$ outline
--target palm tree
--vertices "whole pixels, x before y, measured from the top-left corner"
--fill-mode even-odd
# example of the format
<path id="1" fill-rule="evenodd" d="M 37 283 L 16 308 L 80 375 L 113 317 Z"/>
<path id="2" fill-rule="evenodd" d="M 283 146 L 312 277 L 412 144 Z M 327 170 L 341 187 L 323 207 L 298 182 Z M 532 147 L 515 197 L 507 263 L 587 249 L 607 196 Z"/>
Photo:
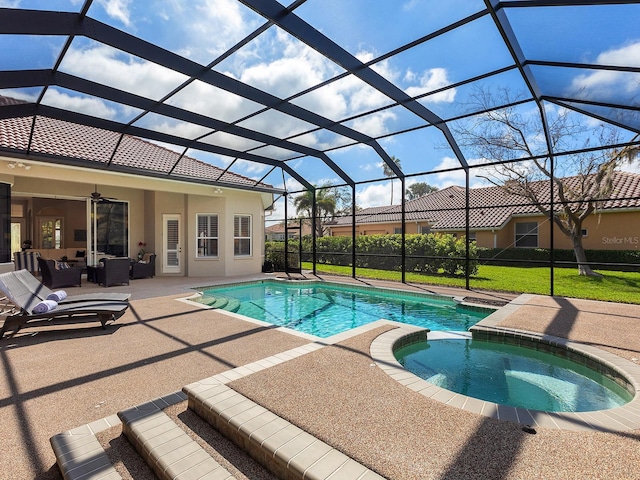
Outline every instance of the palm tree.
<path id="1" fill-rule="evenodd" d="M 316 212 L 319 221 L 316 222 L 316 233 L 317 237 L 322 237 L 324 233 L 324 223 L 334 216 L 336 208 L 336 200 L 335 196 L 330 189 L 316 189 Z M 312 219 L 313 203 L 313 194 L 311 190 L 308 190 L 303 193 L 295 197 L 293 202 L 298 215 L 305 214 L 306 218 Z"/>
<path id="2" fill-rule="evenodd" d="M 391 183 L 391 200 L 390 204 L 393 205 L 393 177 L 396 177 L 395 173 L 387 163 L 383 161 L 382 167 L 383 165 L 383 174 L 388 178 L 392 178 Z M 390 156 L 391 159 L 399 169 L 401 167 L 401 163 L 400 159 L 396 158 L 395 156 Z"/>

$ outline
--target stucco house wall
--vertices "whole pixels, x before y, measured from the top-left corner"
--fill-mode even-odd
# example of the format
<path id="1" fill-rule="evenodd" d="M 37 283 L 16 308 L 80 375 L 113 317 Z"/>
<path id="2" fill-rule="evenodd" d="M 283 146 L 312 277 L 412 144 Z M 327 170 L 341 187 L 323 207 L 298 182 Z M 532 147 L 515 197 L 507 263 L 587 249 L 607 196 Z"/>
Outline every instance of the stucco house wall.
<path id="1" fill-rule="evenodd" d="M 6 164 L 12 159 L 0 159 L 0 181 L 11 185 L 12 196 L 26 198 L 34 219 L 36 211 L 59 211 L 64 203 L 56 198 L 75 201 L 67 203 L 69 210 L 64 213 L 64 247 L 87 246 L 85 242 L 73 241 L 73 230 L 88 229 L 90 197 L 96 188 L 102 196 L 128 202 L 129 210 L 129 257 L 136 258 L 140 242 L 146 242 L 145 251 L 157 253 L 156 266 L 156 275 L 209 276 L 230 276 L 260 273 L 263 264 L 264 210 L 271 198 L 270 194 L 230 188 L 215 189 L 211 186 L 128 175 L 107 173 L 79 168 L 56 165 L 43 165 L 33 161 L 29 170 L 18 175 L 7 174 Z M 196 239 L 196 213 L 217 213 L 219 217 L 219 257 L 215 259 L 198 259 Z M 180 272 L 166 274 L 163 270 L 163 218 L 164 214 L 180 214 L 181 245 Z M 251 215 L 252 255 L 244 257 L 234 257 L 233 238 L 235 214 Z M 12 271 L 15 266 L 11 263 L 0 265 L 0 271 Z"/>

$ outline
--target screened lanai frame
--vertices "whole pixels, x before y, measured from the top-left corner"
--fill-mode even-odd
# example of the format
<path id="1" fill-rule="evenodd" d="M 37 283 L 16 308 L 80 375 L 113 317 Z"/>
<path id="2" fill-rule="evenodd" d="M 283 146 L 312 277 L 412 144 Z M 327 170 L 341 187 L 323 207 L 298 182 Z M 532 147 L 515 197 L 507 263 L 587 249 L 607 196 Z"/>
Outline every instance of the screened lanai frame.
<path id="1" fill-rule="evenodd" d="M 467 200 L 466 238 L 470 238 L 468 193 L 474 171 L 449 125 L 478 113 L 455 112 L 432 100 L 503 78 L 516 79 L 526 95 L 512 105 L 528 104 L 538 111 L 552 165 L 558 155 L 568 155 L 571 151 L 554 152 L 549 137 L 546 108 L 563 108 L 617 128 L 626 135 L 619 143 L 588 148 L 622 149 L 640 144 L 640 89 L 608 96 L 597 90 L 571 94 L 557 86 L 567 82 L 571 72 L 623 75 L 640 84 L 640 63 L 598 53 L 637 42 L 630 19 L 640 16 L 640 1 L 586 1 L 496 0 L 447 2 L 454 7 L 441 17 L 435 1 L 428 0 L 420 16 L 410 11 L 392 19 L 374 19 L 375 3 L 349 2 L 358 14 L 350 17 L 351 25 L 331 13 L 341 3 L 324 0 L 297 0 L 285 6 L 274 0 L 243 0 L 226 4 L 242 10 L 252 26 L 239 33 L 231 31 L 232 44 L 210 55 L 171 47 L 165 38 L 155 43 L 122 20 L 103 12 L 100 1 L 86 0 L 80 7 L 66 1 L 46 2 L 23 0 L 20 8 L 0 8 L 0 39 L 5 45 L 0 74 L 0 94 L 19 100 L 0 107 L 0 121 L 27 117 L 32 124 L 25 140 L 0 144 L 0 152 L 9 156 L 229 187 L 223 175 L 228 172 L 244 174 L 242 165 L 257 164 L 267 167 L 242 188 L 263 191 L 290 198 L 306 189 L 316 193 L 317 184 L 298 164 L 331 174 L 331 185 L 350 188 L 355 212 L 357 187 L 384 180 L 374 175 L 363 179 L 358 166 L 345 161 L 343 152 L 362 148 L 389 167 L 405 191 L 407 181 L 425 174 L 463 171 Z M 284 38 L 326 66 L 326 75 L 314 82 L 288 91 L 230 73 L 230 66 L 268 33 Z M 40 120 L 46 117 L 118 133 L 120 139 L 102 159 L 53 154 L 37 148 Z M 446 38 L 459 43 L 443 62 L 472 64 L 469 75 L 418 88 L 409 88 L 383 68 L 388 63 L 405 61 L 422 66 L 441 48 Z M 101 72 L 90 72 L 72 63 L 83 48 L 109 49 L 113 58 L 124 55 L 137 65 L 150 66 L 158 76 L 169 78 L 159 87 L 152 82 L 115 85 L 101 79 Z M 393 163 L 390 144 L 399 137 L 422 140 L 436 136 L 457 165 L 402 168 Z M 119 161 L 121 140 L 126 134 L 172 146 L 179 154 L 175 163 L 162 171 L 144 166 L 134 168 Z M 348 82 L 380 101 L 369 108 L 355 108 L 343 116 L 317 113 L 311 105 L 322 92 Z M 219 178 L 205 179 L 179 169 L 181 160 L 186 156 L 225 159 Z M 64 95 L 99 102 L 121 113 L 115 116 L 85 111 L 54 101 Z M 362 58 L 353 44 L 342 43 L 346 27 L 358 28 L 364 39 L 377 46 L 377 55 Z M 20 43 L 39 42 L 55 53 L 48 60 L 19 61 Z M 231 101 L 237 106 L 233 116 L 208 110 L 192 100 L 199 94 Z M 370 134 L 364 126 L 377 115 L 395 116 L 399 124 Z M 579 24 L 581 13 L 596 9 L 602 21 L 600 32 L 590 24 Z M 601 36 L 601 49 L 594 53 L 580 47 L 581 42 Z M 404 277 L 405 198 L 400 195 L 403 231 L 402 281 Z M 550 291 L 553 295 L 553 246 L 550 257 Z M 490 48 L 492 54 L 474 62 L 480 50 Z M 185 3 L 185 10 L 191 9 L 192 22 L 199 13 L 191 3 Z M 489 29 L 487 35 L 473 37 L 479 25 Z M 392 29 L 383 22 L 406 21 Z M 284 123 L 292 125 L 287 132 L 277 127 Z M 352 254 L 355 259 L 355 216 Z M 55 48 L 45 42 L 55 38 Z M 495 104 L 497 110 L 511 105 Z M 132 2 L 151 8 L 147 2 Z M 557 44 L 568 43 L 566 51 Z"/>

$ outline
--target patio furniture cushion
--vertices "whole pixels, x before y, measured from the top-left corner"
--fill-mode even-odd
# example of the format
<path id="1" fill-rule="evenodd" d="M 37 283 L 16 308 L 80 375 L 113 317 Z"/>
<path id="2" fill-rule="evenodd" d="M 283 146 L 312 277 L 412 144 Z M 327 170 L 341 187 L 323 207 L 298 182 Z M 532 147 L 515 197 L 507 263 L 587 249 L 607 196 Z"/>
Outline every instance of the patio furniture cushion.
<path id="1" fill-rule="evenodd" d="M 14 254 L 15 270 L 20 270 L 25 269 L 34 274 L 39 271 L 38 261 L 36 260 L 40 257 L 40 253 L 36 251 L 25 251 L 23 252 L 15 252 Z"/>
<path id="2" fill-rule="evenodd" d="M 44 285 L 35 277 L 31 273 L 26 270 L 14 271 L 10 279 L 11 282 L 17 284 L 19 283 L 23 285 L 23 289 L 29 292 L 33 292 L 33 295 L 39 300 L 51 299 L 50 297 L 56 293 L 59 299 L 58 303 L 63 305 L 73 303 L 98 300 L 109 301 L 128 302 L 131 295 L 130 293 L 103 293 L 97 292 L 71 295 L 67 295 L 65 298 L 61 298 L 60 291 L 66 295 L 64 290 L 53 291 Z M 9 279 L 5 279 L 6 283 Z"/>
<path id="3" fill-rule="evenodd" d="M 34 275 L 39 271 L 39 266 L 37 260 L 38 257 L 58 261 L 65 257 L 74 263 L 74 265 L 82 268 L 86 266 L 86 249 L 74 247 L 73 248 L 51 249 L 31 249 L 14 253 L 14 262 L 16 271 L 26 269 Z"/>
<path id="4" fill-rule="evenodd" d="M 20 311 L 16 314 L 7 316 L 0 330 L 0 339 L 8 331 L 12 330 L 14 334 L 30 321 L 43 321 L 47 323 L 53 320 L 76 323 L 80 318 L 90 321 L 98 320 L 104 329 L 107 322 L 118 318 L 123 315 L 128 307 L 128 303 L 110 300 L 89 300 L 66 304 L 59 304 L 44 313 L 38 313 L 33 310 L 42 301 L 26 284 L 22 282 L 17 274 L 27 271 L 23 270 L 18 272 L 8 272 L 0 274 L 0 289 L 7 297 Z"/>

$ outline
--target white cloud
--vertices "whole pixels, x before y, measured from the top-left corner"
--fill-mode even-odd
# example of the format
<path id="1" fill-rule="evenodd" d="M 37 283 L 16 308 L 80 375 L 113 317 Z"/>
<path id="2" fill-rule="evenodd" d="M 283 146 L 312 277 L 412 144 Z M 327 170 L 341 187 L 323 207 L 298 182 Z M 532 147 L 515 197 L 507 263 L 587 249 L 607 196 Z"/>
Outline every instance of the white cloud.
<path id="1" fill-rule="evenodd" d="M 390 186 L 383 184 L 371 184 L 356 192 L 356 203 L 358 207 L 365 208 L 376 206 L 388 205 L 390 200 Z"/>
<path id="2" fill-rule="evenodd" d="M 434 174 L 429 176 L 430 181 L 428 183 L 441 189 L 451 186 L 464 186 L 466 181 L 466 176 L 464 170 L 453 170 Z M 487 185 L 487 181 L 481 177 L 488 176 L 493 167 L 477 167 L 470 170 L 470 187 L 474 188 Z M 445 170 L 449 169 L 460 168 L 460 163 L 455 157 L 443 157 L 438 165 L 435 166 L 433 170 Z M 467 159 L 467 163 L 471 166 L 481 165 L 488 162 L 486 159 Z"/>
<path id="3" fill-rule="evenodd" d="M 300 191 L 305 189 L 306 188 L 295 179 L 291 177 L 290 177 L 286 179 L 285 184 L 286 190 L 290 192 L 293 191 Z"/>
<path id="4" fill-rule="evenodd" d="M 624 163 L 620 166 L 620 170 L 624 172 L 627 172 L 636 174 L 640 174 L 640 157 L 637 158 L 639 159 L 637 159 L 631 163 Z"/>
<path id="5" fill-rule="evenodd" d="M 202 81 L 196 80 L 187 86 L 175 95 L 170 98 L 167 103 L 181 108 L 224 121 L 231 122 L 261 108 L 261 106 L 253 102 L 246 100 L 239 96 L 215 87 Z"/>
<path id="6" fill-rule="evenodd" d="M 117 110 L 110 108 L 103 102 L 97 98 L 79 97 L 71 96 L 50 87 L 47 91 L 43 99 L 43 104 L 63 109 L 107 119 L 114 119 L 117 115 Z"/>
<path id="7" fill-rule="evenodd" d="M 388 120 L 392 120 L 396 118 L 395 114 L 389 110 L 385 110 L 376 114 L 363 117 L 355 120 L 352 124 L 352 128 L 367 135 L 375 138 L 384 134 L 388 131 L 386 124 Z"/>
<path id="8" fill-rule="evenodd" d="M 201 139 L 202 142 L 223 147 L 242 151 L 249 150 L 258 146 L 262 143 L 241 137 L 223 132 L 218 131 Z M 264 153 L 255 152 L 261 155 Z"/>
<path id="9" fill-rule="evenodd" d="M 197 125 L 190 124 L 183 122 L 174 122 L 169 120 L 165 121 L 159 121 L 155 118 L 151 117 L 148 121 L 144 119 L 136 124 L 137 125 L 172 135 L 188 138 L 195 138 L 208 132 L 211 129 L 206 129 Z"/>
<path id="10" fill-rule="evenodd" d="M 413 97 L 448 86 L 452 83 L 449 81 L 446 69 L 442 68 L 433 68 L 425 71 L 419 76 L 411 71 L 406 71 L 405 80 L 410 81 L 418 81 L 419 85 L 409 87 L 405 90 L 407 94 Z M 426 103 L 452 103 L 455 99 L 456 93 L 456 89 L 451 89 L 432 95 L 430 95 L 420 100 Z"/>
<path id="11" fill-rule="evenodd" d="M 356 190 L 356 201 L 358 207 L 365 208 L 379 206 L 386 206 L 390 205 L 391 197 L 391 181 L 386 181 L 382 182 L 369 184 L 360 190 Z M 401 190 L 401 180 L 393 180 L 393 204 L 400 204 L 403 193 Z"/>
<path id="12" fill-rule="evenodd" d="M 638 89 L 638 82 L 636 76 L 628 73 L 616 71 L 601 70 L 587 75 L 579 75 L 574 78 L 571 84 L 570 89 L 573 95 L 590 98 L 599 97 L 609 98 L 622 92 L 634 94 Z M 640 42 L 636 42 L 617 49 L 613 49 L 602 53 L 598 56 L 595 63 L 599 64 L 619 66 L 640 67 Z"/>
<path id="13" fill-rule="evenodd" d="M 191 5 L 186 9 L 188 17 L 184 17 L 186 29 L 193 49 L 206 51 L 209 55 L 208 63 L 214 58 L 224 52 L 256 27 L 257 19 L 251 19 L 244 16 L 241 4 L 235 0 L 205 0 L 194 6 L 198 16 L 192 16 Z M 215 41 L 211 41 L 212 32 L 215 32 Z"/>
<path id="14" fill-rule="evenodd" d="M 272 167 L 264 164 L 240 159 L 234 163 L 235 168 L 232 170 L 242 175 L 250 176 L 251 177 L 256 175 L 263 174 L 268 169 Z"/>
<path id="15" fill-rule="evenodd" d="M 27 90 L 5 89 L 0 89 L 0 94 L 4 96 L 22 100 L 29 102 L 34 102 L 38 100 L 39 93 L 32 90 Z"/>
<path id="16" fill-rule="evenodd" d="M 186 76 L 158 65 L 123 54 L 112 48 L 105 45 L 92 44 L 87 48 L 82 49 L 74 48 L 70 49 L 63 61 L 61 67 L 62 71 L 143 96 L 153 99 L 159 99 L 185 80 Z"/>
<path id="17" fill-rule="evenodd" d="M 130 26 L 131 22 L 129 6 L 132 0 L 98 0 L 98 4 L 99 4 L 104 8 L 106 13 L 111 17 L 121 22 L 126 26 Z"/>
<path id="18" fill-rule="evenodd" d="M 597 59 L 597 63 L 635 67 L 640 67 L 640 42 L 636 42 L 627 45 L 621 48 L 607 51 L 599 55 Z"/>
<path id="19" fill-rule="evenodd" d="M 254 52 L 253 56 L 247 58 L 243 64 L 235 65 L 236 71 L 230 73 L 244 82 L 284 98 L 314 85 L 341 72 L 341 69 L 314 50 L 281 30 L 277 30 L 275 36 L 264 36 L 245 48 Z"/>

